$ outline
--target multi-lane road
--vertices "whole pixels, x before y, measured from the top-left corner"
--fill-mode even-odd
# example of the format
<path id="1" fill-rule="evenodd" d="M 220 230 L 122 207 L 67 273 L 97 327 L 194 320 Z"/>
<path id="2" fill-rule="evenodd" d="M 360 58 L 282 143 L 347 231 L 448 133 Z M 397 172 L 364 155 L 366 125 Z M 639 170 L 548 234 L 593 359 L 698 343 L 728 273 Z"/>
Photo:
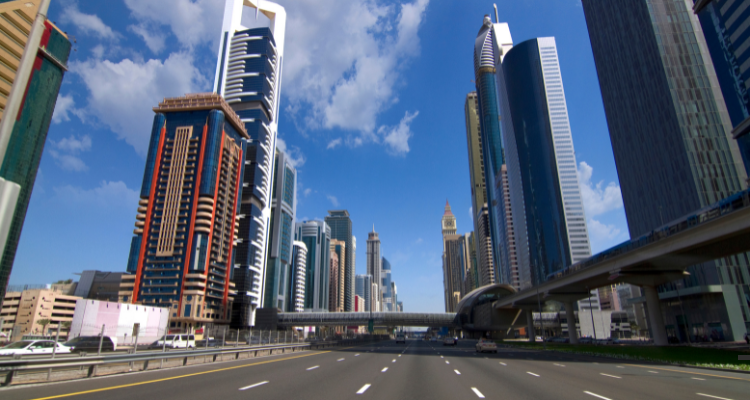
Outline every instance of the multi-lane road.
<path id="1" fill-rule="evenodd" d="M 397 344 L 391 341 L 328 351 L 312 351 L 287 355 L 130 374 L 53 384 L 2 389 L 0 395 L 3 400 L 63 398 L 77 400 L 102 399 L 122 400 L 177 399 L 360 399 L 613 399 L 728 399 L 737 400 L 750 398 L 750 375 L 746 374 L 640 363 L 558 353 L 500 348 L 497 354 L 476 354 L 473 341 L 461 341 L 457 347 L 444 347 L 442 343 L 408 340 L 406 344 Z"/>

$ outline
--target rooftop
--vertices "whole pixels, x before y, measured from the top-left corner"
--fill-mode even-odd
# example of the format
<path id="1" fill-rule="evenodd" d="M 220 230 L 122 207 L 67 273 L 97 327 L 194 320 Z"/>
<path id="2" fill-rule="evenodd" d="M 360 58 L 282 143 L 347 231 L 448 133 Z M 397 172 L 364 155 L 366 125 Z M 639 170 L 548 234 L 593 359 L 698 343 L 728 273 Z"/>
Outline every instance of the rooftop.
<path id="1" fill-rule="evenodd" d="M 183 97 L 165 98 L 158 106 L 153 108 L 154 112 L 196 111 L 201 110 L 206 110 L 219 109 L 224 112 L 226 120 L 245 138 L 250 138 L 240 118 L 223 98 L 218 93 L 195 93 L 193 94 L 187 94 Z"/>

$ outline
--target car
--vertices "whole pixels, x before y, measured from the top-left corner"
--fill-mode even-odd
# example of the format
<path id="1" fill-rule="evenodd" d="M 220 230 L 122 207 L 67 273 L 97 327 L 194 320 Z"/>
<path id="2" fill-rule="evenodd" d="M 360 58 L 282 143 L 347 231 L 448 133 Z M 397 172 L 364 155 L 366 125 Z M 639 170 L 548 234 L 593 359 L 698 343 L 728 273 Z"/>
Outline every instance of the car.
<path id="1" fill-rule="evenodd" d="M 396 340 L 395 338 L 396 343 L 406 343 L 406 336 L 402 333 L 400 333 L 396 335 Z"/>
<path id="2" fill-rule="evenodd" d="M 207 339 L 195 340 L 195 344 L 197 348 L 214 347 L 221 347 L 221 341 L 219 341 L 211 337 Z"/>
<path id="3" fill-rule="evenodd" d="M 32 341 L 17 341 L 0 348 L 0 356 L 39 354 L 47 354 L 51 355 L 56 346 L 58 346 L 54 353 L 61 354 L 71 352 L 69 348 L 63 344 L 50 340 L 34 340 Z"/>
<path id="4" fill-rule="evenodd" d="M 117 340 L 115 337 L 103 336 L 79 336 L 64 343 L 65 346 L 69 347 L 71 352 L 80 352 L 84 351 L 89 352 L 98 352 L 100 343 L 101 343 L 101 351 L 117 351 Z"/>
<path id="5" fill-rule="evenodd" d="M 457 341 L 457 337 L 452 337 L 454 338 L 448 337 L 445 340 L 444 338 L 443 345 L 446 346 L 453 346 L 457 345 L 458 339 Z"/>
<path id="6" fill-rule="evenodd" d="M 164 336 L 158 340 L 152 343 L 149 347 L 152 348 L 160 348 L 164 347 L 173 349 L 180 348 L 195 348 L 196 346 L 195 339 L 193 334 L 169 334 Z"/>
<path id="7" fill-rule="evenodd" d="M 481 353 L 486 352 L 490 352 L 497 353 L 497 346 L 493 341 L 489 341 L 484 339 L 480 339 L 477 343 L 475 347 L 476 347 L 476 351 Z"/>
<path id="8" fill-rule="evenodd" d="M 437 337 L 434 336 L 430 338 L 431 343 L 432 342 L 436 342 L 437 341 Z"/>

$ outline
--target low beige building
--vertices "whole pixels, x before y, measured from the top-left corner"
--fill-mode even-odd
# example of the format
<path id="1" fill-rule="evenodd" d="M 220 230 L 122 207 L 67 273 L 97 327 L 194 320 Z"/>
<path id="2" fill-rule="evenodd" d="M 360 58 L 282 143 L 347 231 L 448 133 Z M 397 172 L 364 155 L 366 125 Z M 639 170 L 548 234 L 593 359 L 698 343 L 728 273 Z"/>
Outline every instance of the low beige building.
<path id="1" fill-rule="evenodd" d="M 64 294 L 62 290 L 44 289 L 33 289 L 20 292 L 7 292 L 3 300 L 0 316 L 3 320 L 2 331 L 12 341 L 19 340 L 25 335 L 55 335 L 58 325 L 61 325 L 60 338 L 66 338 L 69 330 L 69 324 L 73 318 L 76 302 L 80 297 Z M 39 323 L 47 321 L 46 324 Z"/>

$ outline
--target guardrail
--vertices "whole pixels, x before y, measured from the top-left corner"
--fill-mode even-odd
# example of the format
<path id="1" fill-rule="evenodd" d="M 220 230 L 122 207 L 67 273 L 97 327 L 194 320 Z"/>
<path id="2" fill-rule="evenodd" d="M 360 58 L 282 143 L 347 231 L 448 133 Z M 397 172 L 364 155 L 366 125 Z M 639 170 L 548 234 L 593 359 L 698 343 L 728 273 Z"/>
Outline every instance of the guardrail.
<path id="1" fill-rule="evenodd" d="M 97 376 L 99 368 L 107 365 L 122 364 L 129 364 L 129 371 L 133 370 L 136 363 L 143 363 L 141 368 L 134 368 L 138 370 L 149 370 L 149 364 L 155 361 L 159 361 L 159 369 L 163 369 L 165 360 L 182 359 L 182 366 L 188 365 L 188 359 L 203 357 L 203 363 L 211 362 L 236 360 L 241 359 L 241 354 L 247 354 L 247 358 L 257 357 L 259 352 L 268 352 L 268 355 L 317 349 L 341 345 L 363 343 L 367 343 L 371 341 L 353 340 L 342 340 L 333 342 L 326 342 L 300 343 L 280 345 L 249 346 L 217 349 L 198 349 L 189 351 L 149 353 L 101 356 L 91 356 L 78 358 L 18 359 L 0 361 L 0 377 L 5 372 L 5 379 L 2 385 L 7 386 L 11 385 L 20 372 L 37 372 L 47 370 L 47 381 L 50 381 L 53 370 L 70 369 L 81 371 L 86 371 L 85 376 L 80 376 L 73 378 Z M 226 358 L 225 355 L 234 355 L 234 358 Z"/>

